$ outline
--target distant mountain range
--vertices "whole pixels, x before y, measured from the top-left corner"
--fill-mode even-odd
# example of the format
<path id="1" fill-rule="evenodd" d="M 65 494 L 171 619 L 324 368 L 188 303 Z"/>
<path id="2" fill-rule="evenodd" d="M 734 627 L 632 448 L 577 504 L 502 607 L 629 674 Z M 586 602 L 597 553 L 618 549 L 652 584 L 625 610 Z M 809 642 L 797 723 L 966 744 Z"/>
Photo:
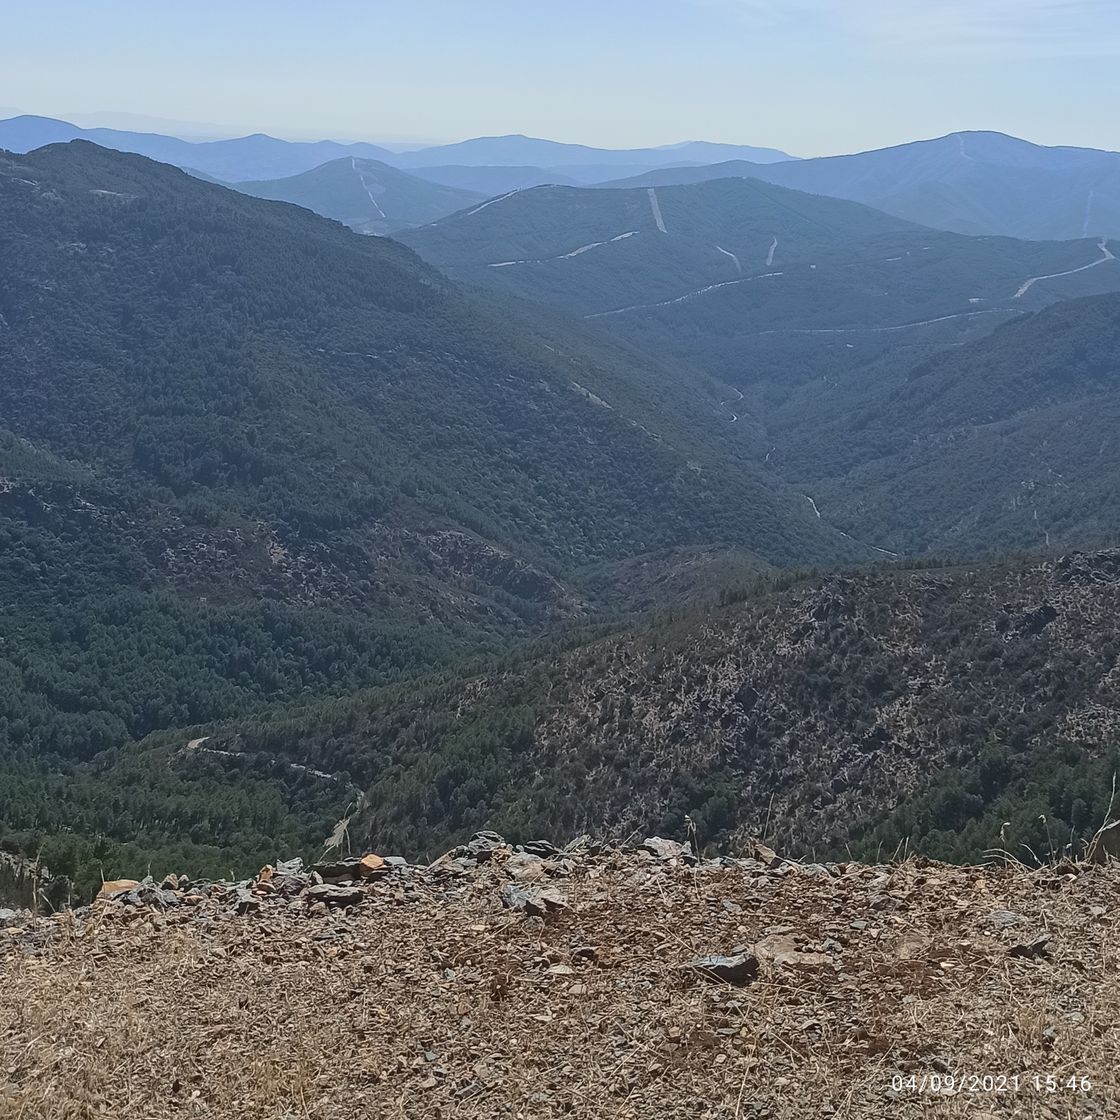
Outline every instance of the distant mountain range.
<path id="1" fill-rule="evenodd" d="M 452 164 L 465 166 L 526 165 L 561 168 L 595 165 L 603 167 L 644 165 L 652 167 L 744 160 L 764 164 L 794 159 L 788 154 L 774 149 L 694 141 L 665 147 L 615 150 L 563 143 L 518 135 L 476 138 L 460 142 L 401 153 L 394 159 L 398 166 L 412 168 Z"/>
<path id="2" fill-rule="evenodd" d="M 380 161 L 350 157 L 332 161 L 299 175 L 273 180 L 239 182 L 229 185 L 243 193 L 261 198 L 290 202 L 341 222 L 362 233 L 385 235 L 430 222 L 485 200 L 487 195 L 429 182 Z"/>
<path id="3" fill-rule="evenodd" d="M 226 140 L 191 142 L 168 136 L 100 128 L 84 129 L 63 121 L 33 116 L 22 116 L 0 122 L 0 149 L 24 154 L 45 145 L 82 139 L 106 148 L 144 155 L 152 159 L 186 169 L 197 170 L 221 181 L 280 178 L 301 173 L 338 158 L 394 159 L 392 152 L 372 144 L 342 144 L 331 141 L 309 142 L 290 142 L 259 134 Z"/>
<path id="4" fill-rule="evenodd" d="M 487 137 L 399 152 L 369 143 L 289 142 L 260 134 L 227 140 L 195 142 L 158 134 L 83 128 L 50 118 L 22 116 L 0 121 L 0 148 L 23 153 L 49 143 L 85 139 L 105 147 L 142 154 L 224 183 L 255 182 L 272 197 L 288 199 L 327 198 L 322 214 L 337 216 L 337 191 L 304 181 L 284 186 L 279 181 L 340 160 L 371 160 L 414 176 L 410 185 L 395 179 L 401 212 L 415 212 L 424 222 L 447 213 L 452 197 L 422 190 L 420 180 L 487 198 L 542 185 L 597 186 L 620 188 L 682 185 L 720 178 L 752 178 L 814 194 L 855 201 L 928 227 L 979 236 L 997 235 L 1036 240 L 1067 240 L 1082 237 L 1120 237 L 1120 153 L 1072 147 L 1046 147 L 994 132 L 966 132 L 852 155 L 798 159 L 774 149 L 693 141 L 667 147 L 611 150 L 515 135 Z M 412 219 L 380 218 L 372 206 L 370 232 L 392 233 L 416 223 Z M 355 228 L 366 228 L 359 208 Z M 415 201 L 403 203 L 410 191 Z"/>
<path id="5" fill-rule="evenodd" d="M 699 168 L 665 168 L 605 184 L 616 187 L 653 186 L 697 182 L 716 177 L 751 177 L 808 192 L 859 201 L 883 211 L 930 226 L 968 234 L 1009 236 L 1034 239 L 1068 239 L 1087 236 L 1120 236 L 1120 153 L 1070 147 L 1046 147 L 994 132 L 962 132 L 935 139 L 857 154 L 769 164 L 732 161 Z"/>
<path id="6" fill-rule="evenodd" d="M 776 150 L 746 146 L 691 142 L 670 147 L 616 151 L 517 136 L 480 138 L 400 153 L 369 143 L 291 142 L 260 134 L 225 140 L 194 142 L 164 135 L 103 128 L 85 129 L 57 119 L 25 115 L 0 121 L 0 148 L 22 154 L 47 144 L 83 139 L 107 148 L 140 154 L 225 181 L 276 179 L 299 174 L 338 158 L 374 159 L 402 169 L 505 166 L 518 167 L 569 168 L 574 181 L 594 182 L 671 165 L 746 159 L 761 164 L 793 158 Z M 546 181 L 554 181 L 555 175 L 546 175 Z"/>

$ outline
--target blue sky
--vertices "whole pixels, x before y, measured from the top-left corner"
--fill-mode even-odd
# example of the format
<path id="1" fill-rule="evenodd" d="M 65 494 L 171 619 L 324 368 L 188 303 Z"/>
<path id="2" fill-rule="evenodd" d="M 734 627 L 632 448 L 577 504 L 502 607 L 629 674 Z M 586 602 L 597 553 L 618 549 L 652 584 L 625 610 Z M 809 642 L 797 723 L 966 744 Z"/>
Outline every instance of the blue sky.
<path id="1" fill-rule="evenodd" d="M 775 146 L 803 156 L 857 150 L 968 128 L 993 128 L 1041 142 L 1120 148 L 1120 0 L 527 0 L 195 0 L 177 5 L 134 0 L 52 0 L 50 4 L 9 6 L 0 43 L 0 107 L 73 119 L 82 114 L 113 112 L 212 124 L 226 134 L 257 130 L 295 137 L 444 140 L 512 131 L 619 148 L 704 139 Z"/>

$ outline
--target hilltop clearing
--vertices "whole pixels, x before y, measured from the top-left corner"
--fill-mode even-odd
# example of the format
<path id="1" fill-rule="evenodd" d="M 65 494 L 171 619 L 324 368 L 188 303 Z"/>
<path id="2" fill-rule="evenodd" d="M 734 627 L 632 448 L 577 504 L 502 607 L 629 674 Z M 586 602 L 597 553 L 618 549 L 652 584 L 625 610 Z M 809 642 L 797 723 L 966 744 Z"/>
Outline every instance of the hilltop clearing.
<path id="1" fill-rule="evenodd" d="M 1120 926 L 1120 879 L 1115 868 L 1068 863 L 1033 873 L 1010 867 L 953 867 L 917 860 L 891 866 L 789 864 L 756 847 L 752 858 L 693 860 L 684 846 L 652 837 L 639 850 L 580 841 L 561 850 L 543 843 L 516 849 L 484 833 L 425 869 L 377 858 L 335 862 L 311 877 L 296 864 L 279 865 L 242 884 L 123 885 L 92 908 L 36 921 L 10 916 L 0 934 L 0 1116 L 57 1120 L 110 1114 L 119 1120 L 195 1115 L 348 1120 L 356 1116 L 586 1118 L 590 1120 L 792 1120 L 831 1114 L 857 1120 L 988 1116 L 1108 1118 L 1120 1107 L 1117 942 Z"/>

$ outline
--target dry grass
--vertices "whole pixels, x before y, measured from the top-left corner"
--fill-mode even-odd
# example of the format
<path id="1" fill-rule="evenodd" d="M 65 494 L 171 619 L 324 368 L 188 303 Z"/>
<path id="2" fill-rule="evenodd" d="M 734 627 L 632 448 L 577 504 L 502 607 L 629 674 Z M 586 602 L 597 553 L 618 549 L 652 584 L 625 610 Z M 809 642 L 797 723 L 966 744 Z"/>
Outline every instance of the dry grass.
<path id="1" fill-rule="evenodd" d="M 695 1118 L 1120 1117 L 1120 936 L 1120 873 L 1113 867 L 1083 868 L 1071 875 L 1003 867 L 959 868 L 910 861 L 893 868 L 848 867 L 839 879 L 660 866 L 634 853 L 582 860 L 558 882 L 571 906 L 541 922 L 502 910 L 496 894 L 506 875 L 499 862 L 458 880 L 417 872 L 376 883 L 357 909 L 314 916 L 300 903 L 271 902 L 256 916 L 227 917 L 217 901 L 156 914 L 111 905 L 0 935 L 0 1117 L 33 1120 L 180 1117 L 322 1120 L 365 1118 Z M 759 945 L 763 974 L 746 988 L 701 981 L 679 967 L 694 955 L 728 951 L 741 944 Z M 931 1095 L 890 1089 L 893 1074 L 1019 1075 L 1020 1091 Z M 1049 934 L 1048 957 L 1020 960 L 1007 950 Z M 1056 1078 L 1056 1092 L 1036 1091 L 1034 1076 Z M 1087 1093 L 1064 1088 L 1073 1075 L 1093 1082 Z M 1003 927 L 992 914 L 1014 910 L 1023 920 Z"/>

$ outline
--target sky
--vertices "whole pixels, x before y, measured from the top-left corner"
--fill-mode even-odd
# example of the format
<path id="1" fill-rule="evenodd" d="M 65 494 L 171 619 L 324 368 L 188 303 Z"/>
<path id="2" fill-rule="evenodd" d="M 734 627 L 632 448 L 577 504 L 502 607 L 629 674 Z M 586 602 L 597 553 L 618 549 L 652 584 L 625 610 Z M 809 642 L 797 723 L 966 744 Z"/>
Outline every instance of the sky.
<path id="1" fill-rule="evenodd" d="M 48 4 L 13 4 L 4 14 L 0 53 L 0 108 L 75 121 L 189 134 L 232 135 L 260 131 L 291 138 L 438 142 L 513 132 L 608 147 L 639 147 L 699 139 L 775 147 L 802 156 L 864 150 L 965 129 L 995 129 L 1037 141 L 1120 149 L 1120 0 L 319 0 L 196 0 L 174 5 L 142 0 L 53 0 Z"/>

